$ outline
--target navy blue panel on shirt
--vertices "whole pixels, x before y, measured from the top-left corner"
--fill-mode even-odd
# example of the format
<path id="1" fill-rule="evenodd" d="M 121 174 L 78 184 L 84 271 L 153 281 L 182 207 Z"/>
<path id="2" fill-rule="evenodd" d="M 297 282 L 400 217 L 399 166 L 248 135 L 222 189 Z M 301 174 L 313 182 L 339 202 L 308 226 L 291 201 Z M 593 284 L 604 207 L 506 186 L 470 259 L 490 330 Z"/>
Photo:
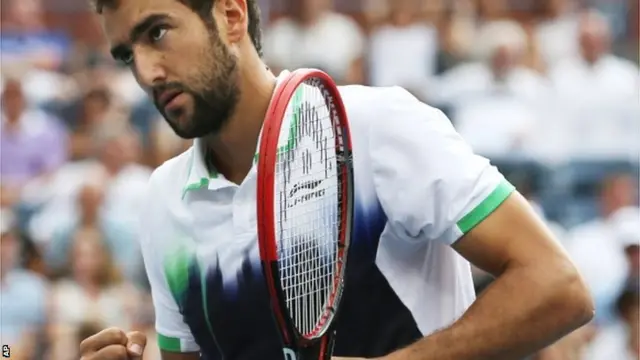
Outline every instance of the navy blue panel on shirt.
<path id="1" fill-rule="evenodd" d="M 355 229 L 348 260 L 344 299 L 340 306 L 334 355 L 348 357 L 378 357 L 383 356 L 414 342 L 422 337 L 414 318 L 392 289 L 386 279 L 375 264 L 378 243 L 387 219 L 379 203 L 376 202 L 374 207 L 365 210 L 361 202 L 356 202 L 354 225 Z"/>

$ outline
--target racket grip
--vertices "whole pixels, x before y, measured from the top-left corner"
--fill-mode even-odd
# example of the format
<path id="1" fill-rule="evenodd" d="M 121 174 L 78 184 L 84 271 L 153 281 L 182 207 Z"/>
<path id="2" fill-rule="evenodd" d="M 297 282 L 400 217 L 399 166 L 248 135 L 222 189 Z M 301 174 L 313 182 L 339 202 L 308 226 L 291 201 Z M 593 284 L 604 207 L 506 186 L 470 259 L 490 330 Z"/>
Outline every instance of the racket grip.
<path id="1" fill-rule="evenodd" d="M 298 351 L 297 358 L 296 360 L 331 360 L 332 357 L 335 339 L 335 331 L 331 331 L 324 336 L 322 340 L 310 346 L 302 348 Z"/>
<path id="2" fill-rule="evenodd" d="M 335 342 L 335 331 L 330 331 L 326 336 L 326 350 L 323 355 L 322 353 L 322 358 L 319 360 L 331 360 L 334 348 Z"/>

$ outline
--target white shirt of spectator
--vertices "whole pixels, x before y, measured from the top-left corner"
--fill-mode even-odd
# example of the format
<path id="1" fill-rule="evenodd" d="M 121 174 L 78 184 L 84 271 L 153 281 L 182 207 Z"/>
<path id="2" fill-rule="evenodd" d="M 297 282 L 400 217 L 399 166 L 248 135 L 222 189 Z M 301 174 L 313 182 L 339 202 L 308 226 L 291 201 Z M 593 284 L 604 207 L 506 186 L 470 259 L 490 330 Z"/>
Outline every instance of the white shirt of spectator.
<path id="1" fill-rule="evenodd" d="M 264 47 L 266 63 L 270 65 L 282 69 L 309 67 L 321 68 L 337 79 L 344 79 L 352 63 L 363 55 L 365 43 L 364 36 L 357 23 L 347 16 L 335 13 L 327 13 L 313 25 L 305 28 L 299 25 L 292 19 L 284 18 L 277 21 L 265 32 Z"/>
<path id="2" fill-rule="evenodd" d="M 541 56 L 546 66 L 551 67 L 556 65 L 562 61 L 579 55 L 578 37 L 579 19 L 577 15 L 572 14 L 542 22 L 536 27 L 535 32 L 537 42 Z"/>
<path id="3" fill-rule="evenodd" d="M 548 104 L 557 115 L 550 117 L 547 127 L 549 133 L 561 134 L 560 138 L 549 143 L 554 144 L 556 156 L 563 155 L 567 157 L 625 157 L 637 160 L 640 149 L 640 83 L 640 71 L 636 65 L 626 60 L 610 55 L 602 57 L 593 67 L 589 65 L 582 59 L 577 57 L 563 61 L 551 70 L 549 75 L 554 88 L 555 100 Z"/>
<path id="4" fill-rule="evenodd" d="M 80 216 L 77 206 L 77 193 L 87 183 L 99 179 L 104 170 L 99 161 L 87 160 L 67 163 L 57 170 L 46 185 L 39 181 L 30 183 L 25 191 L 29 198 L 23 199 L 33 205 L 42 205 L 41 210 L 31 220 L 28 227 L 29 233 L 38 243 L 47 244 L 55 232 L 63 224 L 68 224 L 78 220 Z M 103 207 L 105 215 L 136 227 L 139 214 L 144 209 L 143 197 L 151 171 L 148 167 L 136 164 L 129 164 L 115 176 L 108 181 Z"/>
<path id="5" fill-rule="evenodd" d="M 405 27 L 384 26 L 373 32 L 370 41 L 371 80 L 372 86 L 387 86 L 400 85 L 417 89 L 422 89 L 435 73 L 438 42 L 437 28 L 423 24 L 416 24 Z"/>
<path id="6" fill-rule="evenodd" d="M 510 195 L 513 188 L 487 159 L 476 155 L 455 131 L 443 112 L 422 103 L 401 88 L 377 88 L 351 86 L 340 88 L 351 124 L 354 156 L 356 215 L 357 228 L 373 221 L 383 221 L 374 263 L 387 280 L 392 290 L 411 313 L 417 329 L 425 335 L 449 325 L 467 309 L 475 298 L 469 263 L 449 246 L 484 219 Z M 213 271 L 224 283 L 224 293 L 237 290 L 243 264 L 249 259 L 254 267 L 260 268 L 256 229 L 256 166 L 239 186 L 214 173 L 210 174 L 204 164 L 198 140 L 192 148 L 158 168 L 151 177 L 146 205 L 142 220 L 143 235 L 141 245 L 153 296 L 160 347 L 169 351 L 197 351 L 199 347 L 184 320 L 177 300 L 191 290 L 186 279 L 189 262 L 197 261 L 202 273 Z M 375 297 L 365 296 L 366 301 L 376 301 Z M 224 331 L 213 326 L 213 332 Z"/>
<path id="7" fill-rule="evenodd" d="M 479 62 L 473 62 L 456 66 L 438 77 L 437 83 L 432 87 L 428 97 L 439 103 L 443 103 L 456 106 L 480 95 L 485 95 L 496 90 L 506 91 L 528 102 L 537 102 L 549 91 L 546 80 L 530 69 L 519 67 L 513 68 L 499 84 L 496 80 L 493 73 L 487 64 Z"/>
<path id="8" fill-rule="evenodd" d="M 572 99 L 580 103 L 587 102 L 605 103 L 618 100 L 637 101 L 640 93 L 640 73 L 637 65 L 627 60 L 611 55 L 605 55 L 595 63 L 591 65 L 581 58 L 576 56 L 561 62 L 551 69 L 549 76 L 558 94 L 564 99 Z"/>
<path id="9" fill-rule="evenodd" d="M 479 96 L 475 99 L 470 99 L 457 107 L 453 118 L 457 129 L 466 141 L 471 145 L 475 152 L 491 157 L 522 154 L 526 155 L 531 153 L 530 137 L 537 123 L 535 108 L 528 103 L 511 94 L 496 93 Z"/>
<path id="10" fill-rule="evenodd" d="M 637 355 L 630 349 L 629 342 L 630 335 L 626 324 L 621 321 L 611 325 L 601 328 L 593 341 L 589 345 L 586 351 L 585 350 L 584 360 L 601 360 L 605 359 L 628 360 L 637 360 Z"/>
<path id="11" fill-rule="evenodd" d="M 596 305 L 606 306 L 611 304 L 605 304 L 600 299 L 606 299 L 610 301 L 622 292 L 629 275 L 629 265 L 624 252 L 625 240 L 623 236 L 628 234 L 629 226 L 634 230 L 639 229 L 638 221 L 630 220 L 629 216 L 640 213 L 637 208 L 624 208 L 604 219 L 596 219 L 576 227 L 570 231 L 568 235 L 567 250 L 573 260 L 583 276 L 596 301 Z"/>

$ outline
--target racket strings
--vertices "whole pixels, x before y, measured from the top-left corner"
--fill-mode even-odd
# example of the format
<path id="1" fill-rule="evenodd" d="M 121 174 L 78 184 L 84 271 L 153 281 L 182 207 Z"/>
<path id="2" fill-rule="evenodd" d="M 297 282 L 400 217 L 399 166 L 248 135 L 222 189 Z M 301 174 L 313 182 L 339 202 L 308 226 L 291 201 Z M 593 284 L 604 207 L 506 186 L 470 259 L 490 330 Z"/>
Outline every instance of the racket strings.
<path id="1" fill-rule="evenodd" d="M 330 109 L 319 83 L 309 82 L 298 89 L 285 115 L 280 138 L 288 140 L 279 146 L 276 163 L 276 233 L 278 237 L 277 248 L 281 282 L 290 316 L 295 326 L 302 335 L 310 338 L 321 329 L 327 313 L 331 311 L 331 297 L 337 285 L 335 281 L 338 269 L 338 244 L 337 237 L 340 233 L 342 198 L 340 193 L 341 175 L 338 171 L 339 159 L 336 153 L 336 142 Z"/>

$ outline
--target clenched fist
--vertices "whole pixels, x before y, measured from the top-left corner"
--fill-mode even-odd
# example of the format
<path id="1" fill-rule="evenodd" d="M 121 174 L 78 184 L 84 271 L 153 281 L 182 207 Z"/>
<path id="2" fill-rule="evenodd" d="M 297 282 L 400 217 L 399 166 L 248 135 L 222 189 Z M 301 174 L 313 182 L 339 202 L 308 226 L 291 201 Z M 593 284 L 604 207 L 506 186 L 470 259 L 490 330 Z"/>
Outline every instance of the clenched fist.
<path id="1" fill-rule="evenodd" d="M 80 345 L 80 350 L 81 360 L 140 360 L 146 345 L 146 336 L 139 332 L 133 332 L 125 333 L 121 330 L 116 328 L 108 328 L 82 341 Z"/>

